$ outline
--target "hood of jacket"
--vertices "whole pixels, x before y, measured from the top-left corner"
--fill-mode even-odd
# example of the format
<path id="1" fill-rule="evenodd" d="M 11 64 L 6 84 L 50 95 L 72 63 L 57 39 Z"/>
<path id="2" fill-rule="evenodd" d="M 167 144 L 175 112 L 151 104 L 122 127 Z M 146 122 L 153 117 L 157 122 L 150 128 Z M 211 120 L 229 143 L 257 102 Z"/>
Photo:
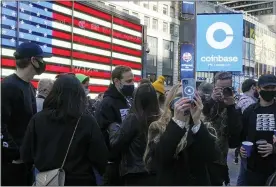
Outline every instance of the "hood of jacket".
<path id="1" fill-rule="evenodd" d="M 110 84 L 109 87 L 106 92 L 105 92 L 103 97 L 105 98 L 106 97 L 112 97 L 110 98 L 125 100 L 125 98 L 117 89 L 114 84 Z"/>

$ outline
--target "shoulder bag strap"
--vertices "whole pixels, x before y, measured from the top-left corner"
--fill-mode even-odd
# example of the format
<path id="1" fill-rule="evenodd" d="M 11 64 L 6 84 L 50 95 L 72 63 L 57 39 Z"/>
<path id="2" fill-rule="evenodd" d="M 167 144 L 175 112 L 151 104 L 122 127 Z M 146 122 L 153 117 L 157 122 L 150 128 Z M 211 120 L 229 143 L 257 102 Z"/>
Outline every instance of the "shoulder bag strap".
<path id="1" fill-rule="evenodd" d="M 70 141 L 69 144 L 68 148 L 67 149 L 66 154 L 63 161 L 61 168 L 62 170 L 63 168 L 68 155 L 72 142 L 77 128 L 80 120 L 81 118 L 81 116 L 79 117 L 74 130 Z"/>

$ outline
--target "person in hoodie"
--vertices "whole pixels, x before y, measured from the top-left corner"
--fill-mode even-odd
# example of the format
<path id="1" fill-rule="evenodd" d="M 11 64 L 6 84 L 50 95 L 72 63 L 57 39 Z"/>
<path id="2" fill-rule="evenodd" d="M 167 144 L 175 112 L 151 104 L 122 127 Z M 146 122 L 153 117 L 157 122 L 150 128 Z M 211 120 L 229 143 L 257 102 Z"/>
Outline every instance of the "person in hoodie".
<path id="1" fill-rule="evenodd" d="M 50 79 L 41 79 L 38 84 L 38 90 L 37 88 L 38 93 L 36 99 L 37 108 L 37 112 L 40 112 L 42 110 L 44 101 L 45 99 L 48 95 L 52 88 L 54 81 Z"/>
<path id="2" fill-rule="evenodd" d="M 257 89 L 257 82 L 253 79 L 248 79 L 244 81 L 242 85 L 242 90 L 243 94 L 239 99 L 238 103 L 237 104 L 237 108 L 241 109 L 242 114 L 243 113 L 245 109 L 249 107 L 251 105 L 257 102 L 259 95 Z M 244 159 L 241 159 L 240 168 L 240 170 L 237 181 L 237 186 L 247 186 L 246 179 L 246 163 Z M 238 147 L 235 152 L 235 158 L 234 162 L 237 164 L 238 164 L 238 160 L 239 152 L 240 147 Z"/>
<path id="3" fill-rule="evenodd" d="M 113 123 L 121 124 L 127 115 L 131 106 L 132 102 L 132 97 L 134 90 L 134 76 L 130 67 L 124 66 L 117 66 L 112 72 L 111 78 L 112 82 L 109 87 L 107 91 L 105 92 L 104 97 L 97 110 L 95 116 L 98 123 L 104 135 L 107 145 L 110 150 L 110 155 L 112 155 L 112 149 L 110 149 L 109 135 L 108 130 L 110 125 Z M 113 161 L 109 161 L 107 166 L 107 170 L 104 176 L 104 183 L 107 185 L 121 185 L 121 179 L 119 173 L 119 168 L 120 158 L 118 158 Z M 118 129 L 114 129 L 115 131 Z"/>
<path id="4" fill-rule="evenodd" d="M 148 128 L 151 123 L 159 118 L 160 114 L 160 110 L 158 102 L 155 91 L 151 83 L 144 83 L 137 88 L 134 93 L 134 98 L 133 102 L 132 109 L 127 117 L 123 122 L 118 131 L 117 131 L 112 135 L 110 137 L 110 142 L 113 152 L 115 160 L 119 155 L 122 155 L 122 158 L 120 166 L 120 175 L 122 176 L 125 186 L 150 186 L 155 185 L 155 174 L 147 172 L 145 165 L 143 161 L 143 156 L 145 152 L 147 140 Z"/>
<path id="5" fill-rule="evenodd" d="M 266 182 L 269 177 L 276 169 L 276 154 L 273 148 L 273 135 L 276 128 L 276 104 L 275 100 L 276 92 L 276 76 L 270 74 L 266 74 L 259 77 L 258 84 L 257 88 L 260 95 L 258 102 L 248 107 L 244 112 L 242 117 L 243 119 L 243 130 L 241 134 L 241 141 L 249 141 L 253 143 L 253 149 L 251 155 L 247 155 L 245 149 L 241 146 L 240 150 L 241 156 L 247 160 L 247 172 L 246 170 L 247 178 L 246 176 L 248 186 L 264 186 Z M 256 141 L 263 140 L 264 143 L 257 145 Z"/>
<path id="6" fill-rule="evenodd" d="M 22 143 L 29 121 L 37 111 L 34 86 L 30 83 L 35 75 L 40 75 L 45 71 L 46 65 L 42 58 L 50 57 L 51 55 L 44 53 L 40 46 L 32 42 L 22 42 L 17 48 L 14 54 L 16 66 L 16 72 L 4 78 L 1 84 L 1 146 L 1 186 L 27 186 L 31 184 L 32 178 L 32 174 L 31 169 L 26 167 L 25 163 L 20 158 L 20 154 L 19 149 Z"/>
<path id="7" fill-rule="evenodd" d="M 87 101 L 86 105 L 87 104 L 86 112 L 90 114 L 94 115 L 95 111 L 94 105 L 95 101 L 96 100 L 91 99 L 88 95 L 90 93 L 89 84 L 89 79 L 91 79 L 87 76 L 83 74 L 75 74 L 76 77 L 81 83 L 85 93 L 86 95 Z"/>

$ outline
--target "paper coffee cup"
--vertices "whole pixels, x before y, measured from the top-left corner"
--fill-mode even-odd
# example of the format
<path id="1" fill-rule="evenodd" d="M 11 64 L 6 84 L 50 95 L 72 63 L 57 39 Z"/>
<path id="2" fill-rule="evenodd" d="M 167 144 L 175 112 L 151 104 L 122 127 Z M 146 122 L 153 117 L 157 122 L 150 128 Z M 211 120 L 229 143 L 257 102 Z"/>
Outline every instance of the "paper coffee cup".
<path id="1" fill-rule="evenodd" d="M 248 157 L 252 156 L 251 155 L 253 144 L 253 143 L 248 141 L 244 141 L 243 143 L 242 141 L 242 147 L 246 150 L 247 156 Z"/>

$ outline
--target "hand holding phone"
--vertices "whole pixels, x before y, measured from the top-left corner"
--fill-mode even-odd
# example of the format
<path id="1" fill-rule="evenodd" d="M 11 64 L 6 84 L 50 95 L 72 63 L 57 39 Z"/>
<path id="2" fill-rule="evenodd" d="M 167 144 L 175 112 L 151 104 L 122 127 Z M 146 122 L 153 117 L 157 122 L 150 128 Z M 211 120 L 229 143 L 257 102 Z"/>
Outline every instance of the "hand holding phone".
<path id="1" fill-rule="evenodd" d="M 195 97 L 193 101 L 194 104 L 191 107 L 190 112 L 195 125 L 201 124 L 200 123 L 200 121 L 203 108 L 203 104 L 201 98 L 197 92 L 195 95 Z"/>
<path id="2" fill-rule="evenodd" d="M 191 106 L 189 98 L 180 98 L 174 105 L 174 117 L 178 120 L 188 123 L 189 121 L 190 116 L 189 115 L 185 115 L 186 111 L 189 111 Z"/>

